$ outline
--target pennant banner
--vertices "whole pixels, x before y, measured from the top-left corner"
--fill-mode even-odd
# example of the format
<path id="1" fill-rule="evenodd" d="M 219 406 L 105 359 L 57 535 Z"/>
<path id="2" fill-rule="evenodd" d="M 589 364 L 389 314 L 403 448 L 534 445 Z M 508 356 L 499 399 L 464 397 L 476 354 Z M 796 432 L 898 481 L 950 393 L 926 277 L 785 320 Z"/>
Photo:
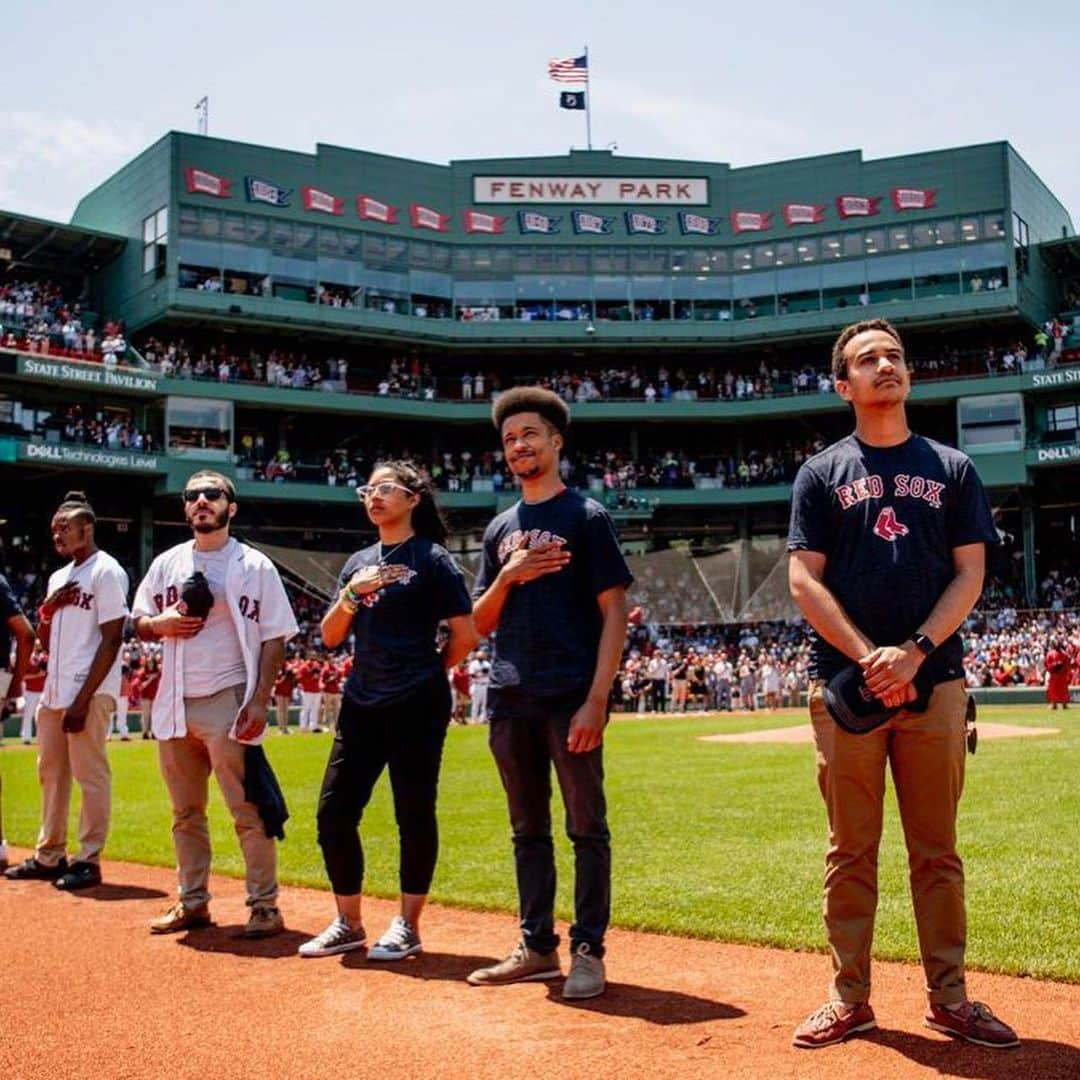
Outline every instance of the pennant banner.
<path id="1" fill-rule="evenodd" d="M 879 211 L 880 197 L 870 197 L 847 195 L 843 195 L 836 198 L 837 211 L 842 219 L 857 216 L 869 216 L 876 215 Z"/>
<path id="2" fill-rule="evenodd" d="M 289 200 L 292 190 L 284 188 L 270 182 L 246 175 L 245 180 L 246 199 L 250 202 L 258 202 L 280 207 L 288 207 L 290 204 Z"/>
<path id="3" fill-rule="evenodd" d="M 410 207 L 410 215 L 411 223 L 414 228 L 420 228 L 443 232 L 447 231 L 450 216 L 441 213 L 437 210 L 413 202 Z"/>
<path id="4" fill-rule="evenodd" d="M 627 231 L 632 235 L 638 234 L 661 235 L 667 233 L 667 219 L 639 212 L 627 211 L 625 217 Z"/>
<path id="5" fill-rule="evenodd" d="M 222 198 L 232 198 L 230 188 L 233 181 L 220 177 L 201 169 L 193 167 L 188 167 L 184 169 L 187 191 L 191 193 L 197 193 Z"/>
<path id="6" fill-rule="evenodd" d="M 895 188 L 890 192 L 894 208 L 898 211 L 917 209 L 931 209 L 935 204 L 937 189 Z"/>
<path id="7" fill-rule="evenodd" d="M 343 215 L 344 199 L 310 186 L 306 186 L 301 189 L 304 210 L 314 211 L 337 215 Z"/>
<path id="8" fill-rule="evenodd" d="M 556 217 L 533 211 L 519 210 L 518 215 L 518 221 L 519 231 L 523 234 L 531 233 L 554 234 L 559 232 L 561 217 Z"/>
<path id="9" fill-rule="evenodd" d="M 719 231 L 722 219 L 718 217 L 712 217 L 686 212 L 681 212 L 677 215 L 681 234 L 716 235 Z"/>
<path id="10" fill-rule="evenodd" d="M 737 234 L 747 231 L 768 231 L 772 226 L 772 212 L 757 212 L 734 210 L 730 214 L 733 231 Z"/>
<path id="11" fill-rule="evenodd" d="M 814 224 L 823 222 L 826 206 L 822 204 L 811 204 L 785 203 L 783 210 L 785 223 L 789 226 L 801 224 Z"/>
<path id="12" fill-rule="evenodd" d="M 611 234 L 614 217 L 581 211 L 573 211 L 571 215 L 574 232 L 580 234 L 586 233 L 593 234 Z"/>
<path id="13" fill-rule="evenodd" d="M 561 109 L 576 110 L 582 110 L 586 109 L 586 91 L 565 91 L 560 93 L 559 100 L 559 105 Z"/>
<path id="14" fill-rule="evenodd" d="M 469 210 L 462 211 L 465 232 L 473 233 L 502 234 L 507 218 L 486 213 Z"/>
<path id="15" fill-rule="evenodd" d="M 360 219 L 376 221 L 386 224 L 398 224 L 397 216 L 399 212 L 399 208 L 365 195 L 357 195 L 357 211 Z"/>

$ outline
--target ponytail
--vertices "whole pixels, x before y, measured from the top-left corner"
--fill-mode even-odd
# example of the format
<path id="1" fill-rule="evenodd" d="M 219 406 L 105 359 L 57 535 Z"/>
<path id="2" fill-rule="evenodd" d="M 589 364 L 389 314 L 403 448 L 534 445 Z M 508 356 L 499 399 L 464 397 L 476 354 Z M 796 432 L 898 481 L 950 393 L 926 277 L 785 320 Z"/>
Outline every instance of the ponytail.
<path id="1" fill-rule="evenodd" d="M 392 472 L 398 482 L 418 496 L 419 502 L 411 512 L 411 525 L 416 534 L 444 546 L 448 535 L 448 529 L 440 508 L 436 500 L 434 487 L 425 472 L 413 461 L 401 459 L 378 461 L 372 471 L 385 470 Z"/>

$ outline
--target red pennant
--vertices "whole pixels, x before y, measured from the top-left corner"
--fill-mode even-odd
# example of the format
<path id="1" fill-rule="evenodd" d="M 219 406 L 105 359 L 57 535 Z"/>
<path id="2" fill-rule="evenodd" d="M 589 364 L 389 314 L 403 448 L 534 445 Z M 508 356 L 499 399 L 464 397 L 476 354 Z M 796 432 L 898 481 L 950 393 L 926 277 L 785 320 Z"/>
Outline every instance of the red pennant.
<path id="1" fill-rule="evenodd" d="M 220 198 L 231 198 L 230 187 L 233 181 L 215 175 L 205 170 L 194 167 L 186 167 L 184 171 L 187 190 L 190 193 L 204 194 Z"/>
<path id="2" fill-rule="evenodd" d="M 766 231 L 772 227 L 772 212 L 758 212 L 734 210 L 729 214 L 734 233 L 738 234 L 745 231 Z"/>
<path id="3" fill-rule="evenodd" d="M 470 233 L 503 234 L 504 226 L 508 218 L 471 210 L 462 211 L 465 232 Z"/>
<path id="4" fill-rule="evenodd" d="M 895 210 L 899 211 L 917 209 L 931 209 L 935 204 L 937 189 L 895 188 L 891 192 L 892 201 Z"/>
<path id="5" fill-rule="evenodd" d="M 823 222 L 826 208 L 825 204 L 811 204 L 785 203 L 783 209 L 785 224 L 789 226 L 804 224 L 814 224 Z"/>
<path id="6" fill-rule="evenodd" d="M 360 219 L 377 221 L 387 224 L 398 224 L 397 216 L 399 212 L 399 208 L 365 195 L 357 195 L 357 209 Z"/>
<path id="7" fill-rule="evenodd" d="M 414 202 L 410 207 L 410 218 L 412 227 L 442 232 L 446 231 L 451 216 Z"/>
<path id="8" fill-rule="evenodd" d="M 304 210 L 321 212 L 334 215 L 343 215 L 344 199 L 310 186 L 306 186 L 301 189 Z"/>
<path id="9" fill-rule="evenodd" d="M 879 211 L 880 197 L 871 197 L 848 195 L 843 195 L 836 198 L 837 209 L 841 218 L 876 215 Z"/>

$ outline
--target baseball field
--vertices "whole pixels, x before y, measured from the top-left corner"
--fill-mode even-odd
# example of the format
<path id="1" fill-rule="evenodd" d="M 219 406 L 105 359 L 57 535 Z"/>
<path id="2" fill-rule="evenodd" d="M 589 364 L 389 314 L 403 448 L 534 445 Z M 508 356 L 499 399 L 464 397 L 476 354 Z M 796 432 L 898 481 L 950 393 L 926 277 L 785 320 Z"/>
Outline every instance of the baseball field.
<path id="1" fill-rule="evenodd" d="M 813 747 L 798 743 L 723 743 L 702 741 L 702 736 L 805 724 L 803 710 L 770 713 L 614 719 L 607 735 L 606 763 L 614 853 L 614 923 L 621 927 L 689 937 L 808 950 L 823 950 L 820 903 L 825 837 L 824 810 L 816 787 Z M 1050 714 L 1043 706 L 982 708 L 980 721 L 1060 728 L 1060 734 L 983 741 L 969 763 L 959 821 L 961 850 L 967 869 L 970 968 L 1080 983 L 1080 922 L 1071 916 L 1080 869 L 1073 839 L 1080 814 L 1080 710 Z M 440 792 L 441 853 L 431 899 L 461 908 L 513 912 L 516 902 L 504 798 L 486 744 L 486 728 L 454 728 L 448 734 Z M 169 806 L 152 742 L 113 743 L 114 811 L 106 859 L 172 867 Z M 330 736 L 294 733 L 268 736 L 267 749 L 293 812 L 280 853 L 282 882 L 325 889 L 325 878 L 315 836 L 314 811 Z M 902 837 L 890 790 L 881 856 L 881 896 L 874 947 L 877 957 L 899 960 L 918 959 Z M 3 750 L 3 803 L 7 840 L 20 848 L 33 845 L 40 806 L 34 749 L 9 738 Z M 368 864 L 365 892 L 378 898 L 396 895 L 397 837 L 385 776 L 361 827 Z M 211 811 L 215 873 L 242 877 L 242 864 L 228 815 L 215 789 Z M 570 915 L 572 871 L 569 844 L 559 840 L 559 917 Z M 556 836 L 561 833 L 561 809 L 555 797 Z"/>

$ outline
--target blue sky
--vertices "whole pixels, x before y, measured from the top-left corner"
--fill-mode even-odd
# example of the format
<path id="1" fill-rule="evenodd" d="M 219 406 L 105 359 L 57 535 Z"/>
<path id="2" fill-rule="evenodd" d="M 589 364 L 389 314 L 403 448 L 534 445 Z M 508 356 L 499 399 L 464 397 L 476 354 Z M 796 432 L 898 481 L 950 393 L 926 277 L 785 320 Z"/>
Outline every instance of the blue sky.
<path id="1" fill-rule="evenodd" d="M 577 54 L 587 41 L 592 59 L 593 146 L 617 142 L 620 154 L 724 161 L 737 166 L 856 148 L 873 157 L 1002 139 L 1010 140 L 1080 222 L 1080 165 L 1075 104 L 1080 98 L 1080 5 L 1037 0 L 1018 7 L 998 0 L 882 4 L 765 2 L 729 6 L 695 0 L 655 3 L 603 0 L 567 5 L 416 1 L 400 7 L 328 0 L 308 5 L 278 0 L 223 6 L 123 0 L 4 0 L 5 56 L 0 79 L 0 208 L 65 220 L 83 194 L 168 129 L 195 130 L 195 100 L 209 94 L 211 135 L 311 152 L 318 141 L 438 162 L 464 158 L 562 153 L 585 142 L 582 114 L 557 109 L 557 85 L 546 78 L 547 59 Z"/>

